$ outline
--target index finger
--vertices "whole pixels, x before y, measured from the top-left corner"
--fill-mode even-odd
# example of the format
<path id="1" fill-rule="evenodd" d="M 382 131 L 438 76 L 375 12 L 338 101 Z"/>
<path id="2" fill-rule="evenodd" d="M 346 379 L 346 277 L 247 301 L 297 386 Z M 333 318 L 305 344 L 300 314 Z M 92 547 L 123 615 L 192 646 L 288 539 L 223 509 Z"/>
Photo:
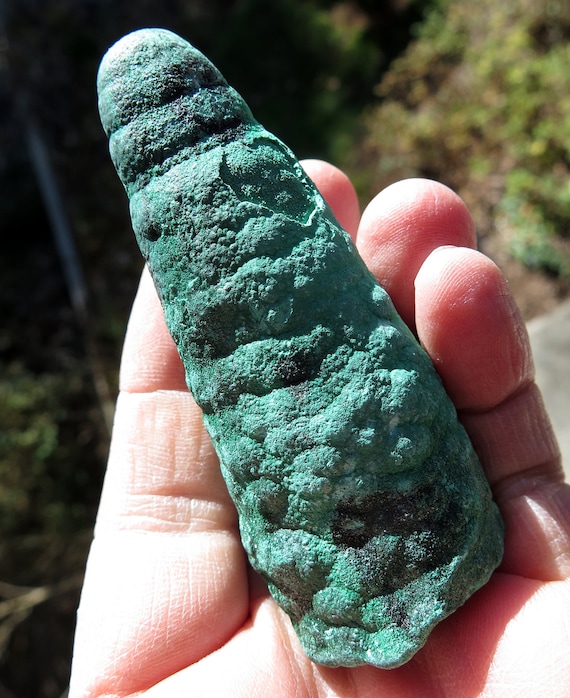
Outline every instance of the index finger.
<path id="1" fill-rule="evenodd" d="M 463 202 L 452 191 L 432 181 L 415 179 L 396 183 L 377 196 L 365 211 L 357 238 L 360 250 L 371 269 L 387 289 L 404 319 L 416 329 L 420 340 L 434 362 L 477 451 L 506 523 L 505 554 L 501 570 L 541 580 L 560 579 L 570 575 L 570 488 L 564 485 L 559 452 L 534 376 L 533 364 L 525 326 L 500 270 L 490 260 L 473 249 L 475 240 L 473 223 Z"/>
<path id="2" fill-rule="evenodd" d="M 563 474 L 558 446 L 539 391 L 534 381 L 534 369 L 526 328 L 502 274 L 493 262 L 475 250 L 447 247 L 433 251 L 421 268 L 416 279 L 416 319 L 419 338 L 433 360 L 468 432 L 481 461 L 505 522 L 505 552 L 501 570 L 544 581 L 565 578 L 570 572 L 570 487 L 563 485 Z"/>

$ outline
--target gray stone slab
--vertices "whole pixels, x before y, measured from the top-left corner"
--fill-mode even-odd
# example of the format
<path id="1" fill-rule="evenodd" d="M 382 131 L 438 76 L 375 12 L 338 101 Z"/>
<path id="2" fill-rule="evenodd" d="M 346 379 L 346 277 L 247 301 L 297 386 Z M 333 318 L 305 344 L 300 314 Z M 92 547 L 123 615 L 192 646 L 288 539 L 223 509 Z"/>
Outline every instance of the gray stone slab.
<path id="1" fill-rule="evenodd" d="M 537 382 L 542 391 L 545 403 L 550 415 L 561 448 L 566 475 L 566 480 L 570 483 L 570 301 L 562 304 L 551 313 L 534 319 L 527 324 L 535 361 Z"/>

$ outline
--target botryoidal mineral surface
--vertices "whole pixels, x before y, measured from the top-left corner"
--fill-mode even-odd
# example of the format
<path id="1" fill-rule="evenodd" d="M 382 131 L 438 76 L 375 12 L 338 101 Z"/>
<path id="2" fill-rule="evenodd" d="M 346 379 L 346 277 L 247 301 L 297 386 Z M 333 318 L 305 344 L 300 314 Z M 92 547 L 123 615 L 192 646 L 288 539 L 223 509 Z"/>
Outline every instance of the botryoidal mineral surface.
<path id="1" fill-rule="evenodd" d="M 289 616 L 308 657 L 323 665 L 395 667 L 409 660 L 425 642 L 432 628 L 485 583 L 502 558 L 503 525 L 476 455 L 431 362 L 394 309 L 390 299 L 365 266 L 352 243 L 289 149 L 255 120 L 245 102 L 201 53 L 171 31 L 148 28 L 123 37 L 103 58 L 98 79 L 100 113 L 114 163 L 129 196 L 133 228 L 163 304 L 166 321 L 185 366 L 188 386 L 201 408 L 228 487 L 238 511 L 242 541 L 253 567 L 265 578 L 272 596 Z"/>

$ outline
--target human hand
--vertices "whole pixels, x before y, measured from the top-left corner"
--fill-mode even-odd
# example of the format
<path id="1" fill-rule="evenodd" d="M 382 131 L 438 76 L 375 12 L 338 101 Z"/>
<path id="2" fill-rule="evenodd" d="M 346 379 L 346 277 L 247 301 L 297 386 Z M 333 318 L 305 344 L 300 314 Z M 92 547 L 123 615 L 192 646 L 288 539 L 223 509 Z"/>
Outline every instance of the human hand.
<path id="1" fill-rule="evenodd" d="M 447 187 L 426 180 L 409 180 L 393 185 L 376 197 L 360 218 L 353 188 L 343 174 L 327 164 L 309 160 L 303 164 L 347 230 L 353 235 L 362 255 L 431 356 L 477 450 L 506 524 L 504 561 L 491 580 L 462 607 L 436 627 L 424 647 L 405 666 L 388 671 L 369 667 L 331 669 L 314 664 L 303 654 L 289 620 L 270 597 L 263 582 L 249 567 L 239 538 L 237 516 L 220 473 L 215 453 L 202 424 L 201 413 L 185 386 L 183 367 L 164 323 L 161 307 L 148 273 L 143 274 L 125 340 L 111 452 L 78 617 L 70 698 L 105 696 L 280 696 L 396 697 L 569 696 L 570 673 L 570 487 L 564 484 L 557 446 L 533 376 L 532 360 L 524 325 L 503 277 L 492 262 L 475 250 L 474 225 L 463 203 Z"/>

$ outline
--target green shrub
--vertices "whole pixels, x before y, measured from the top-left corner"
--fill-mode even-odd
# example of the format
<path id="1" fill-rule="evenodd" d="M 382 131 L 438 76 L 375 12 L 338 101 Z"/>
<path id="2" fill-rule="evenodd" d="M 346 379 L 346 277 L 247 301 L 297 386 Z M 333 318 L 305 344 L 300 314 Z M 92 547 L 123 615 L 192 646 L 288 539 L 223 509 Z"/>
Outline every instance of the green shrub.
<path id="1" fill-rule="evenodd" d="M 367 139 L 364 148 L 375 154 L 375 187 L 404 176 L 426 176 L 440 179 L 470 198 L 486 198 L 485 205 L 499 213 L 504 224 L 512 231 L 512 253 L 529 265 L 569 278 L 570 258 L 567 245 L 559 243 L 570 232 L 570 43 L 570 2 L 534 3 L 529 0 L 482 1 L 443 0 L 418 30 L 417 39 L 394 65 L 376 90 L 382 102 L 366 116 Z"/>

